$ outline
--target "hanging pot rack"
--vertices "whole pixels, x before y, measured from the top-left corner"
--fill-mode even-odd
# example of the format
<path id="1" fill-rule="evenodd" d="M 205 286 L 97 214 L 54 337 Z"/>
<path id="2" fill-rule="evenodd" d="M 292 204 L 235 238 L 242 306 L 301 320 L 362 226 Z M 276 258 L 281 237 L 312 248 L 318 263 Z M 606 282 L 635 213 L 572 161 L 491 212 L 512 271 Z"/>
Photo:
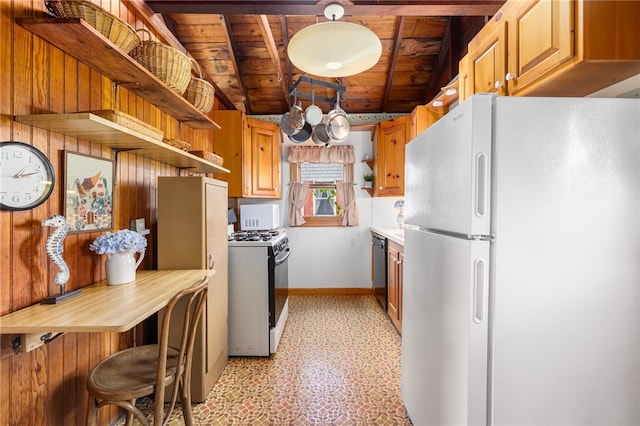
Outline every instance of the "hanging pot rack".
<path id="1" fill-rule="evenodd" d="M 303 92 L 297 87 L 302 83 L 307 83 L 313 86 L 321 86 L 336 90 L 336 95 L 331 98 L 315 95 L 315 100 L 326 102 L 333 105 L 346 91 L 346 87 L 336 83 L 331 83 L 321 80 L 310 78 L 305 76 L 301 76 L 290 86 L 289 93 L 290 98 L 295 95 L 299 98 L 312 99 L 312 93 Z"/>

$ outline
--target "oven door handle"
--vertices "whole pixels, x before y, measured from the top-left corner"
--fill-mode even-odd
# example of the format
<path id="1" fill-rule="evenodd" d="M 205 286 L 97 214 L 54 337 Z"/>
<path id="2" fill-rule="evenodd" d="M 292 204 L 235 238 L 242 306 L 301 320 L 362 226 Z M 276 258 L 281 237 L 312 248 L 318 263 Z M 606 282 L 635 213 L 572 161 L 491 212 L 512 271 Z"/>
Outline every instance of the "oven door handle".
<path id="1" fill-rule="evenodd" d="M 275 261 L 275 265 L 277 266 L 281 264 L 287 260 L 291 253 L 291 249 L 287 247 L 286 252 L 286 253 L 284 257 L 280 259 L 281 258 L 276 258 Z"/>

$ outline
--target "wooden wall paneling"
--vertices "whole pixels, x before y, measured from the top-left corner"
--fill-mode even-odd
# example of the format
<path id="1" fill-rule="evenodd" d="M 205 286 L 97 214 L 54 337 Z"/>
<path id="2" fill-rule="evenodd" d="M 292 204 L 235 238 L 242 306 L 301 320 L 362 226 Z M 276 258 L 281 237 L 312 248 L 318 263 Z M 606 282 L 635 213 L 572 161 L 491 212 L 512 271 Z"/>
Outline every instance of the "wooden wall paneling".
<path id="1" fill-rule="evenodd" d="M 10 403 L 9 415 L 7 416 L 9 425 L 16 425 L 29 424 L 30 414 L 32 403 L 30 385 L 30 353 L 21 353 L 14 356 L 9 359 L 10 370 L 9 371 L 10 380 L 8 396 Z"/>
<path id="2" fill-rule="evenodd" d="M 10 213 L 12 220 L 11 227 L 12 232 L 11 255 L 12 273 L 11 282 L 19 285 L 12 285 L 13 292 L 12 297 L 12 309 L 18 309 L 32 304 L 32 294 L 33 280 L 31 272 L 34 254 L 32 226 L 33 214 L 31 210 Z M 31 70 L 33 65 L 31 61 L 32 43 L 33 36 L 28 32 L 17 25 L 13 25 L 13 68 L 12 72 L 13 88 L 13 109 L 12 114 L 31 114 L 32 90 Z M 26 143 L 32 143 L 32 127 L 12 122 L 13 132 L 12 139 L 18 141 Z M 28 13 L 24 11 L 18 16 L 23 16 Z"/>
<path id="3" fill-rule="evenodd" d="M 75 418 L 79 409 L 72 406 L 81 407 L 81 403 L 78 396 L 78 384 L 80 381 L 78 378 L 78 363 L 79 359 L 86 360 L 86 352 L 81 352 L 81 348 L 79 344 L 80 337 L 80 333 L 69 333 L 62 337 L 64 339 L 63 356 L 63 381 L 61 389 L 62 397 L 56 397 L 62 400 L 63 414 L 64 416 L 60 424 L 73 426 L 78 424 L 80 420 Z"/>
<path id="4" fill-rule="evenodd" d="M 11 115 L 44 112 L 59 113 L 98 109 L 118 109 L 162 129 L 168 137 L 192 138 L 204 150 L 208 144 L 209 131 L 193 131 L 149 103 L 121 88 L 116 101 L 110 80 L 15 24 L 14 17 L 39 15 L 45 10 L 41 0 L 15 1 L 0 1 L 0 55 L 2 76 L 0 88 L 12 102 L 3 102 L 0 108 L 0 137 L 4 140 L 18 140 L 35 145 L 48 155 L 53 165 L 56 176 L 55 190 L 49 200 L 39 208 L 26 212 L 0 212 L 0 279 L 0 313 L 4 314 L 39 301 L 44 296 L 60 290 L 52 281 L 57 269 L 42 249 L 50 230 L 41 226 L 41 220 L 55 213 L 63 213 L 65 192 L 63 182 L 64 165 L 63 154 L 65 150 L 113 159 L 112 149 L 105 146 L 12 122 Z M 35 351 L 7 355 L 0 363 L 0 421 L 11 425 L 34 424 L 84 425 L 87 399 L 85 383 L 89 369 L 102 358 L 145 338 L 143 326 L 134 332 L 78 334 L 70 333 Z M 119 154 L 116 173 L 114 229 L 128 228 L 131 219 L 143 216 L 152 232 L 148 238 L 149 245 L 143 268 L 156 268 L 155 240 L 157 195 L 157 176 L 180 174 L 175 167 L 137 157 L 134 152 Z M 79 288 L 104 278 L 104 256 L 97 256 L 88 250 L 88 246 L 100 233 L 70 234 L 65 241 L 65 259 L 71 271 L 71 277 L 66 289 Z M 134 10 L 118 0 L 92 0 L 130 22 L 143 24 Z M 106 426 L 118 415 L 118 409 L 101 410 L 99 423 Z"/>
<path id="5" fill-rule="evenodd" d="M 49 396 L 48 392 L 49 388 L 48 383 L 47 367 L 48 363 L 48 351 L 44 345 L 31 352 L 31 400 L 36 401 L 33 405 L 32 415 L 30 424 L 37 425 L 44 425 L 49 424 L 47 417 L 46 405 L 39 401 L 47 401 Z"/>
<path id="6" fill-rule="evenodd" d="M 12 103 L 5 101 L 12 92 L 13 80 L 12 57 L 13 37 L 12 12 L 11 3 L 0 1 L 0 75 L 4 76 L 0 80 L 0 91 L 3 95 L 3 100 L 0 104 L 0 141 L 7 141 L 12 139 L 11 129 Z M 12 287 L 11 282 L 11 246 L 11 213 L 4 211 L 0 211 L 0 249 L 0 314 L 8 313 L 11 308 Z M 0 397 L 0 417 L 8 419 L 8 401 Z M 4 369 L 5 365 L 2 361 L 0 368 L 0 388 L 6 389 L 6 376 Z"/>
<path id="7" fill-rule="evenodd" d="M 40 222 L 49 217 L 49 200 L 32 210 L 32 235 L 34 235 L 34 250 L 32 271 L 33 277 L 32 300 L 37 301 L 49 296 L 49 284 L 48 280 L 50 265 L 49 257 L 46 252 L 45 245 L 47 238 L 53 230 L 49 227 L 43 227 Z M 32 66 L 32 113 L 48 112 L 49 106 L 49 51 L 48 44 L 38 37 L 32 35 L 32 64 L 42 64 L 46 66 Z M 48 131 L 33 127 L 33 145 L 49 157 L 48 148 Z"/>

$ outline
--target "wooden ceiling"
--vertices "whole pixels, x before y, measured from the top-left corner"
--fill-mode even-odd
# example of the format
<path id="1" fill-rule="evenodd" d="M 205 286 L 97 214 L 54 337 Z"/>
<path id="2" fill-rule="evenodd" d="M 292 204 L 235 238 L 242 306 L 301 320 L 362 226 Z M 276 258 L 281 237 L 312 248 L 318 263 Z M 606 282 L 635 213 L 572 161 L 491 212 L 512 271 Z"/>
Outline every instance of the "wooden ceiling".
<path id="1" fill-rule="evenodd" d="M 372 0 L 291 0 L 269 1 L 262 0 L 190 1 L 145 0 L 154 12 L 161 13 L 167 26 L 199 64 L 209 80 L 216 86 L 216 94 L 227 108 L 243 110 L 249 114 L 281 114 L 287 111 L 292 101 L 289 95 L 291 86 L 302 76 L 345 86 L 346 92 L 341 98 L 341 107 L 350 114 L 409 113 L 415 106 L 426 104 L 438 94 L 442 88 L 457 75 L 459 59 L 466 53 L 467 44 L 491 16 L 504 4 L 504 0 L 418 0 L 396 1 Z M 292 64 L 286 54 L 288 42 L 295 33 L 310 25 L 327 20 L 322 12 L 328 3 L 341 3 L 345 9 L 345 16 L 339 20 L 361 24 L 376 33 L 382 44 L 382 56 L 376 65 L 361 74 L 338 79 L 324 78 L 304 74 Z M 334 105 L 319 101 L 318 97 L 333 98 L 336 90 L 315 85 L 316 102 L 326 113 Z M 303 96 L 311 93 L 309 82 L 302 82 L 298 87 Z M 312 102 L 303 98 L 303 107 Z"/>

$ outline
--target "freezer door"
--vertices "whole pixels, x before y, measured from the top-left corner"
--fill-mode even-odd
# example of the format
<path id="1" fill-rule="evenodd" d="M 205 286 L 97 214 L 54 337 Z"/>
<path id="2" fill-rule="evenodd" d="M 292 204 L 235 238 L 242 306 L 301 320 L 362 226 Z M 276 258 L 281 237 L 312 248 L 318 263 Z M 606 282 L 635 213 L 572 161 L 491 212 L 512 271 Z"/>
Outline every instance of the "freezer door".
<path id="1" fill-rule="evenodd" d="M 449 237 L 408 228 L 405 231 L 402 354 L 401 378 L 402 396 L 412 422 L 416 425 L 486 425 L 487 403 L 487 350 L 488 330 L 487 321 L 488 295 L 489 243 L 485 241 L 475 241 Z"/>
<path id="2" fill-rule="evenodd" d="M 490 185 L 491 163 L 492 111 L 493 95 L 482 94 L 473 96 L 440 120 L 407 145 L 406 149 L 405 182 L 405 223 L 436 230 L 442 230 L 467 235 L 488 235 L 490 231 Z"/>

